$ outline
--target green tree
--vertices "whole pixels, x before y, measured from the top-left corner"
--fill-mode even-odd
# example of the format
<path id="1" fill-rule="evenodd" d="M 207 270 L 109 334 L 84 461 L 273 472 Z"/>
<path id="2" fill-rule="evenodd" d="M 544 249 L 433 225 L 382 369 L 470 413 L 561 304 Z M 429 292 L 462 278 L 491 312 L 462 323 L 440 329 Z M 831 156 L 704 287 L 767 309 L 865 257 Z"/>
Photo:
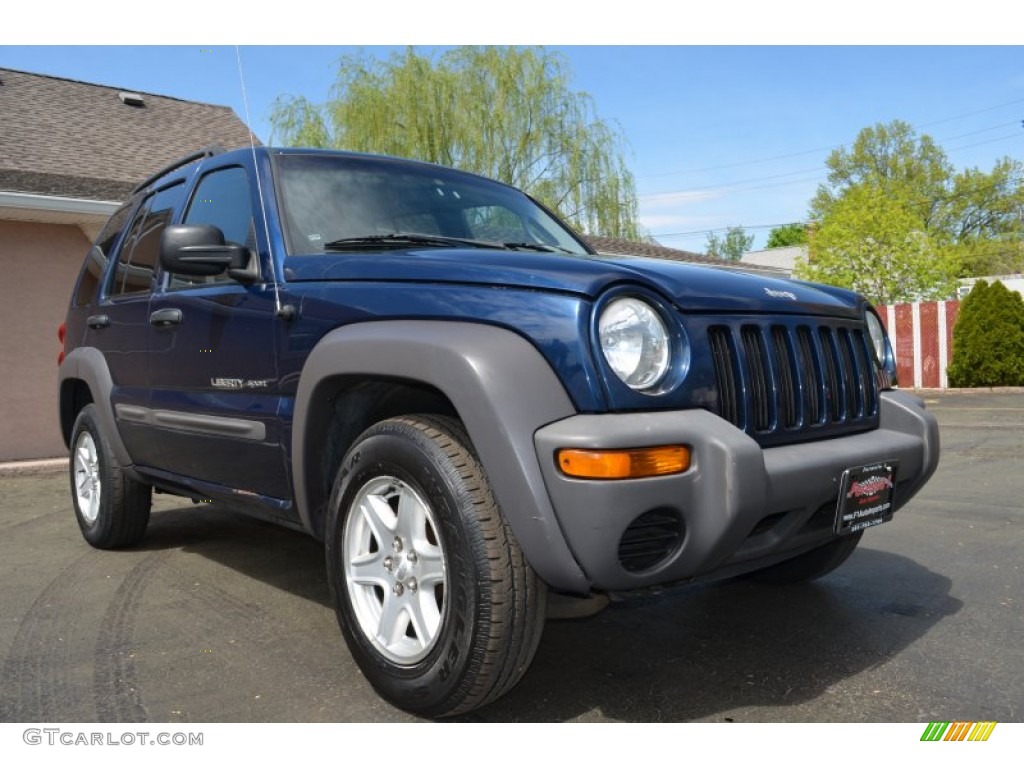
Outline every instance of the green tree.
<path id="1" fill-rule="evenodd" d="M 1006 158 L 998 162 L 989 174 L 974 168 L 956 172 L 943 150 L 928 135 L 918 135 L 909 124 L 897 121 L 863 129 L 851 147 L 834 150 L 827 159 L 828 179 L 819 188 L 810 205 L 810 216 L 820 230 L 843 230 L 844 237 L 811 237 L 809 262 L 802 274 L 848 280 L 855 270 L 839 268 L 844 258 L 870 269 L 891 264 L 899 265 L 898 276 L 917 275 L 910 283 L 914 292 L 895 292 L 903 298 L 945 297 L 951 270 L 962 276 L 1005 273 L 1020 270 L 1024 261 L 1020 212 L 1024 204 L 1024 163 Z M 890 251 L 887 259 L 876 258 L 865 264 L 861 255 L 870 246 L 878 247 L 882 241 Z M 865 275 L 858 270 L 859 280 L 872 279 L 879 284 L 893 281 L 882 275 Z M 872 219 L 881 207 L 886 211 L 883 222 Z M 877 238 L 880 229 L 886 231 L 886 238 Z M 838 283 L 853 288 L 852 282 Z"/>
<path id="2" fill-rule="evenodd" d="M 625 141 L 617 126 L 598 117 L 592 97 L 571 89 L 572 74 L 563 56 L 539 47 L 466 47 L 451 49 L 434 60 L 409 48 L 382 61 L 364 54 L 342 58 L 330 98 L 324 105 L 314 104 L 302 97 L 282 96 L 276 100 L 270 117 L 274 141 L 289 145 L 343 148 L 419 159 L 478 173 L 519 187 L 562 215 L 570 224 L 587 233 L 629 238 L 639 237 L 635 180 L 624 159 Z"/>
<path id="3" fill-rule="evenodd" d="M 879 124 L 861 130 L 850 149 L 843 147 L 831 152 L 826 161 L 828 172 L 827 182 L 820 186 L 811 204 L 811 215 L 814 220 L 822 221 L 850 189 L 867 186 L 910 207 L 916 207 L 926 229 L 933 214 L 932 208 L 944 201 L 954 170 L 943 150 L 927 135 L 919 137 L 909 124 L 897 120 L 887 124 Z"/>
<path id="4" fill-rule="evenodd" d="M 769 249 L 782 247 L 804 245 L 808 243 L 807 226 L 798 222 L 773 228 L 770 232 L 765 247 Z"/>
<path id="5" fill-rule="evenodd" d="M 1010 291 L 999 281 L 989 284 L 982 280 L 977 282 L 971 292 L 963 301 L 954 331 L 953 359 L 948 369 L 950 385 L 955 387 L 1024 386 L 1024 300 L 1019 293 Z"/>
<path id="6" fill-rule="evenodd" d="M 1021 162 L 1006 158 L 999 160 L 989 174 L 975 169 L 968 169 L 955 176 L 942 214 L 944 218 L 941 224 L 956 247 L 960 259 L 962 276 L 1004 275 L 1024 271 L 1024 166 Z"/>
<path id="7" fill-rule="evenodd" d="M 707 255 L 718 259 L 738 261 L 746 251 L 750 250 L 755 236 L 746 234 L 744 228 L 736 226 L 728 228 L 724 237 L 719 236 L 713 232 L 708 233 L 705 249 Z"/>
<path id="8" fill-rule="evenodd" d="M 859 185 L 852 188 L 833 206 L 821 225 L 811 235 L 808 260 L 799 260 L 795 272 L 800 278 L 851 288 L 861 292 L 874 302 L 881 304 L 931 298 L 946 298 L 955 292 L 957 282 L 956 263 L 949 251 L 938 248 L 924 230 L 921 220 L 910 209 L 868 185 Z"/>

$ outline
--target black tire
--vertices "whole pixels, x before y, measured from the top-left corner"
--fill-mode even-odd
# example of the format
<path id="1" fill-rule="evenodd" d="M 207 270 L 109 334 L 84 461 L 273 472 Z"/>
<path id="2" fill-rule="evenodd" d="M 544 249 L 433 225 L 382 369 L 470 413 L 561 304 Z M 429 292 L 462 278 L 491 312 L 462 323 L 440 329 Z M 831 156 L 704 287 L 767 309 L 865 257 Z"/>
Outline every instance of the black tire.
<path id="1" fill-rule="evenodd" d="M 791 559 L 748 574 L 747 578 L 764 583 L 776 585 L 788 585 L 810 581 L 824 576 L 842 565 L 853 554 L 862 536 L 863 530 L 852 534 L 842 536 L 824 545 Z"/>
<path id="2" fill-rule="evenodd" d="M 399 708 L 424 717 L 445 717 L 467 712 L 498 699 L 518 682 L 533 659 L 543 628 L 547 589 L 525 560 L 492 495 L 485 474 L 459 421 L 437 416 L 407 416 L 380 422 L 363 433 L 349 450 L 337 473 L 329 504 L 326 537 L 328 580 L 340 627 L 358 667 L 381 696 Z"/>
<path id="3" fill-rule="evenodd" d="M 116 549 L 134 545 L 143 538 L 149 521 L 151 502 L 151 487 L 126 476 L 117 461 L 99 423 L 94 404 L 88 404 L 80 412 L 72 428 L 69 467 L 71 491 L 76 517 L 83 536 L 90 545 L 102 549 Z"/>

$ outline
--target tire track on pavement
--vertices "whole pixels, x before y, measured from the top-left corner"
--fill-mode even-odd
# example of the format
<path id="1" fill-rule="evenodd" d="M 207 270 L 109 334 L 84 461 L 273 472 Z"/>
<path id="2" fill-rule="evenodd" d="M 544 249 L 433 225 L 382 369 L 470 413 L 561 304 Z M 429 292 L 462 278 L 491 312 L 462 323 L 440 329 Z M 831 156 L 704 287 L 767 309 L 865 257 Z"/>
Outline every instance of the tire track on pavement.
<path id="1" fill-rule="evenodd" d="M 150 555 L 135 565 L 120 584 L 103 617 L 95 646 L 93 669 L 93 693 L 98 722 L 147 722 L 149 718 L 143 699 L 135 662 L 135 626 L 143 593 L 159 569 L 171 555 L 172 551 L 162 551 Z"/>
<path id="2" fill-rule="evenodd" d="M 43 590 L 23 617 L 0 673 L 0 722 L 51 722 L 85 718 L 69 718 L 69 710 L 76 699 L 69 673 L 73 653 L 77 619 L 81 611 L 81 602 L 78 598 L 86 581 L 87 566 L 95 554 L 90 551 L 82 555 L 61 571 Z"/>
<path id="3" fill-rule="evenodd" d="M 20 625 L 0 669 L 0 722 L 86 722 L 95 720 L 133 722 L 146 717 L 131 655 L 133 629 L 141 596 L 156 570 L 172 552 L 105 554 L 89 549 L 60 571 L 41 592 L 21 618 Z M 105 598 L 119 577 L 122 581 L 107 604 Z"/>
<path id="4" fill-rule="evenodd" d="M 350 707 L 349 719 L 360 719 L 363 706 L 348 702 L 356 685 L 366 695 L 368 688 L 346 652 L 331 610 L 296 598 L 307 610 L 297 614 L 285 604 L 261 600 L 262 588 L 248 589 L 250 577 L 231 574 L 201 574 L 184 560 L 175 562 L 153 586 L 152 598 L 164 605 L 160 620 L 174 622 L 161 631 L 139 624 L 139 637 L 150 644 L 152 653 L 138 660 L 146 679 L 166 680 L 161 690 L 147 692 L 147 705 L 154 718 L 160 719 L 166 711 L 174 721 L 239 721 L 283 718 L 288 720 L 333 719 Z M 292 696 L 304 700 L 301 706 L 285 704 Z M 174 621 L 177 612 L 184 614 Z"/>

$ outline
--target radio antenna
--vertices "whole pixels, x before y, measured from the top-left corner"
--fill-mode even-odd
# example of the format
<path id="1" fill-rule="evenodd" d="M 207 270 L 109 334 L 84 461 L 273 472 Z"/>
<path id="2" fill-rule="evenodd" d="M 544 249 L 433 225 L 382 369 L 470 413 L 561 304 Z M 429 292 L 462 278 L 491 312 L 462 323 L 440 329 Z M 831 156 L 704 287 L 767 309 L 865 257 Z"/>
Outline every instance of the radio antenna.
<path id="1" fill-rule="evenodd" d="M 268 252 L 274 296 L 276 315 L 285 319 L 290 319 L 294 313 L 293 307 L 283 308 L 280 300 L 279 287 L 276 272 L 276 267 L 261 179 L 261 175 L 257 160 L 255 148 L 255 138 L 252 129 L 239 45 L 235 45 L 236 57 L 240 82 L 246 125 L 248 132 L 259 201 Z"/>

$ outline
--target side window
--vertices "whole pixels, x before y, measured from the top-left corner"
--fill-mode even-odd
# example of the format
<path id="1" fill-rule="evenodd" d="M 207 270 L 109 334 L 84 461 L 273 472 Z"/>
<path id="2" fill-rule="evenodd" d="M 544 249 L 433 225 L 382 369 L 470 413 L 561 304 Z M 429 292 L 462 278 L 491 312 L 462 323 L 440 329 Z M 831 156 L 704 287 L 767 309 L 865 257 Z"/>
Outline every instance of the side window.
<path id="1" fill-rule="evenodd" d="M 257 249 L 249 183 L 246 171 L 240 167 L 231 167 L 213 171 L 204 176 L 197 185 L 184 220 L 183 224 L 208 224 L 218 227 L 223 233 L 225 241 L 243 245 L 253 251 Z M 225 272 L 218 275 L 203 277 L 172 275 L 169 286 L 172 290 L 216 283 L 232 282 Z"/>
<path id="2" fill-rule="evenodd" d="M 108 294 L 111 298 L 152 291 L 158 260 L 158 251 L 161 232 L 170 222 L 175 208 L 180 200 L 184 190 L 183 183 L 178 183 L 148 197 L 137 212 L 122 243 L 113 283 Z"/>
<path id="3" fill-rule="evenodd" d="M 102 281 L 111 252 L 115 245 L 118 237 L 124 229 L 135 201 L 133 200 L 120 207 L 107 221 L 88 253 L 77 283 L 74 299 L 74 306 L 86 306 L 94 299 L 99 285 Z"/>

